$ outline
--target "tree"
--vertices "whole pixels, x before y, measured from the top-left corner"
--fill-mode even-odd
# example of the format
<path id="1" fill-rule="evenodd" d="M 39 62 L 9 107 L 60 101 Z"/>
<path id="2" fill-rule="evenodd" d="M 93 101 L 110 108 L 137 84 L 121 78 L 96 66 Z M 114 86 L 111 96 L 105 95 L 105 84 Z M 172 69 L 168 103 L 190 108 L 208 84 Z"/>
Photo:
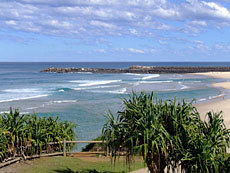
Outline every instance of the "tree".
<path id="1" fill-rule="evenodd" d="M 119 155 L 119 151 L 124 147 L 127 151 L 127 158 L 129 162 L 135 155 L 140 154 L 142 155 L 147 165 L 150 172 L 163 172 L 166 168 L 174 171 L 181 165 L 182 171 L 196 172 L 205 171 L 219 170 L 223 169 L 224 159 L 221 160 L 226 152 L 226 148 L 229 141 L 229 130 L 226 129 L 220 115 L 208 113 L 208 121 L 203 122 L 195 107 L 190 103 L 186 103 L 183 99 L 182 102 L 177 102 L 176 99 L 165 101 L 155 99 L 153 93 L 149 94 L 142 92 L 138 95 L 134 92 L 129 99 L 123 99 L 123 107 L 122 111 L 118 111 L 116 119 L 109 111 L 107 123 L 104 126 L 102 134 L 107 146 L 109 147 L 114 159 Z"/>

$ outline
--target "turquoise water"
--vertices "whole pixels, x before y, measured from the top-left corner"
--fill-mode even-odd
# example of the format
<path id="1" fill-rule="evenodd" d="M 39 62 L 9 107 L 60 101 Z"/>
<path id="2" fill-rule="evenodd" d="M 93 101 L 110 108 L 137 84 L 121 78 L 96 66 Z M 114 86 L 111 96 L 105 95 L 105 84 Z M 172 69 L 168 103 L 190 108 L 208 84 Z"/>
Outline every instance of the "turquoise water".
<path id="1" fill-rule="evenodd" d="M 220 90 L 211 87 L 211 83 L 221 81 L 220 79 L 214 79 L 207 77 L 189 74 L 148 74 L 102 74 L 80 73 L 61 74 L 53 73 L 40 73 L 39 71 L 48 67 L 95 67 L 118 68 L 126 68 L 132 65 L 150 65 L 169 66 L 173 65 L 184 66 L 223 66 L 230 65 L 229 63 L 173 63 L 0 63 L 0 112 L 8 112 L 10 107 L 17 108 L 24 113 L 31 113 L 35 112 L 42 116 L 46 116 L 50 115 L 55 116 L 59 115 L 62 120 L 69 120 L 77 123 L 77 135 L 79 140 L 90 140 L 100 135 L 103 125 L 106 121 L 104 116 L 109 109 L 114 112 L 122 108 L 122 104 L 121 98 L 126 97 L 133 91 L 139 92 L 143 90 L 148 92 L 153 91 L 158 98 L 167 99 L 171 99 L 176 96 L 178 100 L 185 98 L 188 102 L 195 98 L 198 103 L 212 99 L 222 94 Z"/>

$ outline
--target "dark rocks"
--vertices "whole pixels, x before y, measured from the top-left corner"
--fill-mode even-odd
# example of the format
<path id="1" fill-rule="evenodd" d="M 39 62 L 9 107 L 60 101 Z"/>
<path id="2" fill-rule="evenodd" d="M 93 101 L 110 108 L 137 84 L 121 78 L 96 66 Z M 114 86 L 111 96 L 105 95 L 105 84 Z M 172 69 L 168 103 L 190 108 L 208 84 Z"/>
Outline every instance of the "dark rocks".
<path id="1" fill-rule="evenodd" d="M 93 68 L 56 68 L 52 67 L 41 71 L 42 72 L 46 72 L 65 73 L 72 73 L 83 72 L 102 73 L 140 73 L 144 74 L 145 73 L 149 74 L 160 73 L 188 73 L 207 72 L 230 72 L 230 67 L 189 67 L 163 66 L 131 66 L 130 68 L 126 69 L 121 69 Z"/>

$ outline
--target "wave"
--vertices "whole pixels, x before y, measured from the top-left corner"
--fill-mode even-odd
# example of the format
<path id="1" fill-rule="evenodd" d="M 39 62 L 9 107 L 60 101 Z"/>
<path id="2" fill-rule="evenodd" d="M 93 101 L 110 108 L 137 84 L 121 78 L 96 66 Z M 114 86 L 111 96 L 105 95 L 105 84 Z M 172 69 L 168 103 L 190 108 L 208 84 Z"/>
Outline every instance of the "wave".
<path id="1" fill-rule="evenodd" d="M 197 100 L 201 102 L 202 101 L 208 100 L 206 98 L 202 98 L 202 99 Z"/>
<path id="2" fill-rule="evenodd" d="M 57 91 L 59 92 L 64 92 L 65 90 L 64 89 L 60 89 L 60 90 Z"/>
<path id="3" fill-rule="evenodd" d="M 92 72 L 77 72 L 75 73 L 82 74 L 92 74 Z"/>
<path id="4" fill-rule="evenodd" d="M 125 94 L 127 90 L 126 88 L 122 88 L 122 89 L 112 91 L 108 91 L 108 93 L 117 94 Z"/>
<path id="5" fill-rule="evenodd" d="M 9 114 L 11 112 L 9 111 L 1 111 L 0 114 Z M 30 114 L 30 112 L 20 112 L 19 114 L 21 115 L 26 114 Z"/>
<path id="6" fill-rule="evenodd" d="M 125 94 L 127 90 L 126 88 L 123 88 L 121 89 L 109 91 L 93 91 L 91 92 L 100 93 L 104 93 L 117 94 Z"/>
<path id="7" fill-rule="evenodd" d="M 38 89 L 29 88 L 25 88 L 23 89 L 8 89 L 2 90 L 2 92 L 15 93 L 38 93 L 42 91 Z"/>
<path id="8" fill-rule="evenodd" d="M 188 89 L 189 87 L 183 84 L 182 84 L 181 80 L 180 82 L 177 83 L 181 86 L 180 90 Z"/>
<path id="9" fill-rule="evenodd" d="M 78 101 L 76 100 L 62 100 L 58 101 L 51 101 L 54 103 L 76 103 Z"/>
<path id="10" fill-rule="evenodd" d="M 223 97 L 226 95 L 222 94 L 219 94 L 221 95 L 214 96 L 210 96 L 207 98 L 212 99 Z"/>
<path id="11" fill-rule="evenodd" d="M 168 80 L 166 81 L 141 81 L 137 83 L 142 84 L 148 84 L 161 83 L 169 83 L 174 81 Z"/>
<path id="12" fill-rule="evenodd" d="M 92 87 L 78 88 L 73 88 L 73 90 L 89 90 L 94 89 L 107 88 L 119 87 L 121 85 L 110 85 L 108 86 L 100 86 Z"/>
<path id="13" fill-rule="evenodd" d="M 42 97 L 46 97 L 49 95 L 35 95 L 37 96 L 24 97 L 11 99 L 5 100 L 0 100 L 0 103 L 7 102 L 15 101 L 24 100 L 33 99 Z"/>
<path id="14" fill-rule="evenodd" d="M 31 107 L 27 108 L 27 110 L 31 110 L 39 108 L 40 107 Z"/>
<path id="15" fill-rule="evenodd" d="M 152 74 L 150 75 L 144 75 L 144 77 L 142 77 L 142 80 L 146 80 L 159 77 L 161 75 L 157 74 Z"/>
<path id="16" fill-rule="evenodd" d="M 225 94 L 222 94 L 214 96 L 209 96 L 208 98 L 209 100 L 217 98 L 224 98 Z M 208 99 L 206 98 L 202 98 L 197 101 L 204 101 Z"/>
<path id="17" fill-rule="evenodd" d="M 126 75 L 139 76 L 141 76 L 141 74 L 133 73 L 124 73 L 122 74 Z"/>
<path id="18" fill-rule="evenodd" d="M 83 86 L 81 87 L 88 86 L 103 85 L 111 83 L 115 83 L 122 82 L 122 80 L 76 80 L 72 81 L 69 82 L 73 83 L 80 83 L 79 86 Z"/>
<path id="19" fill-rule="evenodd" d="M 181 85 L 181 89 L 180 87 L 181 90 L 188 89 L 189 87 L 185 85 Z"/>
<path id="20" fill-rule="evenodd" d="M 21 115 L 26 114 L 30 114 L 30 112 L 20 112 L 20 114 L 23 114 Z"/>
<path id="21" fill-rule="evenodd" d="M 7 114 L 11 112 L 9 111 L 1 111 L 0 114 L 2 114 L 7 113 Z"/>

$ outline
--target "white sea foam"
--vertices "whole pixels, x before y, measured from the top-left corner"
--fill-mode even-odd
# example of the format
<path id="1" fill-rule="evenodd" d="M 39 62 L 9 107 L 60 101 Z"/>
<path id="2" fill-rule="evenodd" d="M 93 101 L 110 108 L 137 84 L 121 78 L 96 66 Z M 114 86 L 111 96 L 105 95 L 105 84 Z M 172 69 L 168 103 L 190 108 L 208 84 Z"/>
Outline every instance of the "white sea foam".
<path id="1" fill-rule="evenodd" d="M 78 101 L 76 100 L 59 100 L 61 101 L 57 100 L 59 101 L 53 101 L 53 103 L 74 103 Z"/>
<path id="2" fill-rule="evenodd" d="M 207 98 L 212 99 L 223 97 L 224 97 L 224 94 L 219 94 L 221 95 L 214 96 L 210 96 Z"/>
<path id="3" fill-rule="evenodd" d="M 23 114 L 21 115 L 26 114 L 30 114 L 30 112 L 20 112 L 20 114 Z"/>
<path id="4" fill-rule="evenodd" d="M 182 84 L 181 80 L 180 82 L 177 83 L 180 84 L 181 87 L 180 90 L 186 89 L 190 88 L 189 87 L 183 84 Z"/>
<path id="5" fill-rule="evenodd" d="M 122 88 L 122 89 L 112 91 L 108 91 L 108 93 L 117 94 L 125 94 L 127 90 L 126 88 Z"/>
<path id="6" fill-rule="evenodd" d="M 27 110 L 31 110 L 39 108 L 40 107 L 31 107 L 27 108 Z"/>
<path id="7" fill-rule="evenodd" d="M 153 84 L 156 83 L 154 84 L 159 83 L 169 83 L 174 81 L 168 80 L 166 81 L 141 81 L 137 83 L 144 84 Z"/>
<path id="8" fill-rule="evenodd" d="M 126 75 L 139 76 L 142 74 L 132 73 L 124 73 L 122 74 Z"/>
<path id="9" fill-rule="evenodd" d="M 42 90 L 31 88 L 25 88 L 23 89 L 8 89 L 2 90 L 3 92 L 14 93 L 40 93 L 41 91 Z"/>
<path id="10" fill-rule="evenodd" d="M 34 96 L 25 97 L 10 99 L 4 100 L 0 100 L 0 103 L 6 102 L 17 101 L 22 100 L 33 99 L 42 97 L 46 97 L 49 95 L 38 95 Z"/>
<path id="11" fill-rule="evenodd" d="M 199 99 L 198 101 L 204 101 L 208 99 L 205 98 L 201 98 L 203 99 Z"/>
<path id="12" fill-rule="evenodd" d="M 107 91 L 102 90 L 98 91 L 93 91 L 91 92 L 100 93 L 104 93 L 117 94 L 125 94 L 127 90 L 126 88 L 122 88 L 122 89 L 115 90 Z"/>
<path id="13" fill-rule="evenodd" d="M 77 88 L 73 88 L 73 90 L 89 90 L 94 89 L 107 88 L 119 87 L 121 85 L 109 85 L 107 86 L 101 86 L 91 87 Z"/>
<path id="14" fill-rule="evenodd" d="M 180 87 L 181 90 L 186 89 L 190 88 L 189 87 L 185 85 L 181 85 L 181 89 Z"/>
<path id="15" fill-rule="evenodd" d="M 82 74 L 92 74 L 92 72 L 77 72 L 75 73 Z"/>
<path id="16" fill-rule="evenodd" d="M 122 82 L 122 80 L 76 80 L 72 81 L 69 82 L 73 83 L 80 83 L 79 86 L 83 86 L 81 87 L 88 86 L 103 85 L 111 83 L 115 83 Z"/>
<path id="17" fill-rule="evenodd" d="M 1 111 L 0 114 L 5 114 L 3 113 L 9 114 L 11 112 L 9 111 Z M 20 115 L 27 114 L 29 114 L 29 112 L 20 112 Z"/>
<path id="18" fill-rule="evenodd" d="M 142 80 L 146 80 L 159 77 L 161 75 L 157 74 L 153 74 L 149 75 L 147 74 L 142 75 L 145 77 L 142 77 Z"/>
<path id="19" fill-rule="evenodd" d="M 64 89 L 60 89 L 59 92 L 64 92 Z"/>
<path id="20" fill-rule="evenodd" d="M 9 111 L 1 111 L 0 114 L 9 113 L 11 112 Z"/>

